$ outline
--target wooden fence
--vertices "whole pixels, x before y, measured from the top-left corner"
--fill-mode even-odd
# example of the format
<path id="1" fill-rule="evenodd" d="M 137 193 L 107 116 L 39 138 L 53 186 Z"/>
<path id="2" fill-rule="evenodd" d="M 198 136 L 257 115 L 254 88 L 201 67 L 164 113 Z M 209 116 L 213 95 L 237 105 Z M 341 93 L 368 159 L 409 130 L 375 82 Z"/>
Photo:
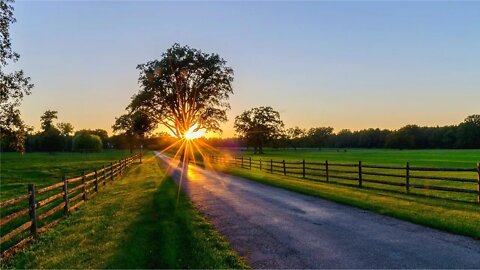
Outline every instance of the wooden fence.
<path id="1" fill-rule="evenodd" d="M 60 221 L 62 217 L 69 214 L 72 210 L 76 209 L 87 200 L 92 197 L 108 182 L 112 181 L 118 176 L 124 173 L 129 166 L 137 159 L 141 160 L 141 155 L 137 154 L 124 159 L 119 160 L 92 172 L 87 173 L 83 172 L 81 176 L 70 178 L 62 177 L 62 181 L 56 184 L 38 189 L 32 184 L 28 184 L 28 193 L 18 197 L 4 202 L 0 202 L 0 209 L 2 218 L 0 219 L 1 233 L 0 243 L 2 252 L 2 258 L 7 257 L 26 244 L 36 238 L 39 234 L 44 232 Z"/>
<path id="2" fill-rule="evenodd" d="M 412 189 L 423 190 L 429 190 L 428 196 L 435 196 L 440 194 L 431 194 L 432 190 L 446 193 L 450 196 L 439 196 L 458 200 L 475 201 L 480 204 L 480 162 L 470 168 L 445 168 L 423 167 L 412 166 L 408 161 L 404 166 L 392 166 L 364 164 L 360 161 L 357 163 L 346 163 L 330 162 L 327 160 L 323 162 L 293 161 L 266 159 L 253 159 L 250 157 L 239 156 L 231 158 L 221 157 L 213 155 L 209 157 L 211 163 L 222 163 L 245 169 L 256 169 L 270 173 L 329 183 L 334 182 L 342 184 L 354 185 L 359 187 L 372 188 L 396 187 L 386 189 L 400 192 L 399 187 L 406 193 L 410 193 Z M 451 195 L 452 194 L 471 194 L 470 197 Z"/>

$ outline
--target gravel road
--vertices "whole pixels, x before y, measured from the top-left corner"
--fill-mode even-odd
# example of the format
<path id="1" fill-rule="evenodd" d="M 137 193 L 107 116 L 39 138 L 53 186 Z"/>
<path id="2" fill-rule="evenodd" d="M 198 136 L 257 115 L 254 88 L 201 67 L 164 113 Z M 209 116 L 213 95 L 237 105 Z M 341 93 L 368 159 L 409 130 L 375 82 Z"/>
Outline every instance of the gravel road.
<path id="1" fill-rule="evenodd" d="M 255 268 L 480 268 L 480 241 L 439 231 L 359 209 L 261 184 L 238 177 L 224 174 L 190 165 L 182 186 L 198 209 L 214 224 L 217 231 L 228 239 L 234 249 Z M 177 167 L 175 161 L 157 153 L 158 158 L 173 168 Z M 178 182 L 180 173 L 178 169 L 174 169 L 170 172 Z"/>

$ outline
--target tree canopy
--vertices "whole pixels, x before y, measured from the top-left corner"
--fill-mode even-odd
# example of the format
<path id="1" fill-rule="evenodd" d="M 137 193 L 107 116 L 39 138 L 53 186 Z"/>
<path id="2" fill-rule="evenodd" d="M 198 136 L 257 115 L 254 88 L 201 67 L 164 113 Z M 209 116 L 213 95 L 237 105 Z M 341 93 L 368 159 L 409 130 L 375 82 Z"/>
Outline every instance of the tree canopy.
<path id="1" fill-rule="evenodd" d="M 21 119 L 19 107 L 22 100 L 25 95 L 29 95 L 33 86 L 29 77 L 26 76 L 22 70 L 7 72 L 6 69 L 9 63 L 17 62 L 20 57 L 12 48 L 9 29 L 11 24 L 16 21 L 13 15 L 13 11 L 12 0 L 2 0 L 0 3 L 0 134 L 2 141 L 7 137 L 10 141 L 10 146 L 21 152 L 24 152 L 24 143 L 28 128 Z"/>
<path id="2" fill-rule="evenodd" d="M 72 133 L 74 129 L 73 125 L 70 123 L 65 122 L 61 122 L 56 124 L 57 127 L 60 131 L 62 136 L 70 136 Z"/>
<path id="3" fill-rule="evenodd" d="M 129 142 L 130 146 L 130 151 L 133 152 L 133 143 L 138 139 L 143 140 L 147 134 L 153 131 L 156 127 L 156 123 L 152 119 L 152 118 L 140 111 L 137 111 L 132 113 L 123 115 L 115 119 L 115 123 L 112 127 L 114 133 L 120 133 L 126 136 Z"/>
<path id="4" fill-rule="evenodd" d="M 249 143 L 253 144 L 255 153 L 263 153 L 263 147 L 267 142 L 280 136 L 283 130 L 284 124 L 280 118 L 280 114 L 271 107 L 260 107 L 256 108 L 252 108 L 235 117 L 234 128 L 238 135 Z"/>
<path id="5" fill-rule="evenodd" d="M 45 132 L 54 127 L 53 125 L 53 121 L 54 119 L 58 119 L 58 112 L 53 110 L 48 110 L 44 112 L 44 113 L 41 117 L 40 123 L 41 121 L 41 127 L 44 132 Z"/>
<path id="6" fill-rule="evenodd" d="M 233 69 L 225 65 L 226 61 L 217 54 L 206 54 L 199 50 L 175 44 L 163 54 L 161 59 L 150 61 L 137 67 L 140 71 L 139 82 L 141 89 L 133 98 L 128 108 L 131 112 L 140 111 L 146 114 L 155 123 L 165 126 L 178 138 L 183 138 L 188 131 L 197 131 L 203 129 L 207 131 L 221 132 L 220 123 L 227 121 L 226 111 L 229 107 L 228 98 L 233 92 L 232 86 L 233 78 Z"/>
<path id="7" fill-rule="evenodd" d="M 78 132 L 73 139 L 73 150 L 75 151 L 88 152 L 97 152 L 102 150 L 103 146 L 102 141 L 99 136 L 91 134 L 87 132 Z"/>
<path id="8" fill-rule="evenodd" d="M 312 146 L 319 148 L 319 149 L 324 146 L 329 138 L 333 135 L 333 130 L 335 130 L 331 127 L 315 127 L 317 128 L 313 128 L 309 129 L 307 133 L 312 143 Z"/>

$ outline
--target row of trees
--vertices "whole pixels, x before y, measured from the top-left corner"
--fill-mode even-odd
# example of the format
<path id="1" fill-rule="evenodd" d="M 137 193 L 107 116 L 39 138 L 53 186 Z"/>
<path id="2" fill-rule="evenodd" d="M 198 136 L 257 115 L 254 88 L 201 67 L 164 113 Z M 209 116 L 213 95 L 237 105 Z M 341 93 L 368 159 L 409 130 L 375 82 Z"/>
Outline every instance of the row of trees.
<path id="1" fill-rule="evenodd" d="M 58 112 L 53 110 L 47 110 L 40 118 L 41 129 L 37 132 L 33 132 L 33 128 L 27 127 L 25 134 L 25 144 L 23 148 L 28 151 L 45 151 L 49 152 L 66 151 L 99 151 L 108 146 L 108 133 L 104 130 L 99 129 L 93 130 L 79 130 L 74 133 L 74 128 L 72 124 L 65 122 L 59 122 L 54 124 L 55 119 L 58 119 Z M 2 137 L 1 142 L 1 151 L 12 151 L 16 150 L 8 137 Z"/>
<path id="2" fill-rule="evenodd" d="M 471 115 L 458 125 L 439 127 L 422 127 L 415 125 L 408 125 L 397 130 L 377 129 L 367 129 L 356 131 L 352 131 L 345 129 L 337 133 L 330 127 L 319 127 L 304 129 L 297 127 L 284 129 L 284 125 L 280 118 L 280 114 L 270 107 L 258 107 L 244 112 L 235 118 L 235 129 L 240 139 L 238 143 L 253 147 L 255 153 L 262 153 L 265 145 L 273 147 L 304 147 L 369 148 L 423 149 L 430 148 L 463 148 L 467 149 L 480 148 L 480 115 Z M 218 146 L 232 146 L 232 140 L 215 139 L 211 142 Z"/>

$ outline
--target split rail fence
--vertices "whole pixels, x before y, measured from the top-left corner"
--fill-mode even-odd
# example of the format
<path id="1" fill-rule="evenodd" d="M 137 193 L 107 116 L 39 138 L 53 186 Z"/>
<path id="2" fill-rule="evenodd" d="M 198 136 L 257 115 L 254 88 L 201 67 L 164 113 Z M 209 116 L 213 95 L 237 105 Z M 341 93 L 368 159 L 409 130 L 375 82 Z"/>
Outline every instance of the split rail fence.
<path id="1" fill-rule="evenodd" d="M 124 173 L 129 166 L 137 159 L 141 160 L 141 155 L 137 154 L 111 163 L 107 166 L 102 166 L 102 168 L 88 173 L 83 172 L 81 176 L 70 178 L 63 176 L 62 181 L 56 184 L 38 189 L 32 184 L 28 184 L 28 190 L 27 194 L 0 203 L 1 218 L 0 220 L 1 232 L 0 244 L 3 258 L 7 257 L 26 244 L 59 222 L 63 216 L 68 215 L 72 210 L 76 209 L 87 200 L 97 194 L 101 187 L 112 181 L 118 176 Z"/>
<path id="2" fill-rule="evenodd" d="M 453 168 L 421 167 L 413 166 L 408 162 L 403 166 L 393 166 L 365 164 L 360 161 L 356 163 L 342 163 L 325 161 L 321 162 L 275 160 L 271 159 L 253 159 L 249 157 L 240 156 L 228 158 L 212 155 L 208 157 L 211 163 L 222 163 L 249 170 L 256 169 L 273 174 L 277 174 L 309 180 L 329 183 L 331 182 L 367 188 L 384 189 L 400 192 L 411 193 L 413 188 L 416 194 L 480 203 L 480 162 L 470 168 Z"/>

